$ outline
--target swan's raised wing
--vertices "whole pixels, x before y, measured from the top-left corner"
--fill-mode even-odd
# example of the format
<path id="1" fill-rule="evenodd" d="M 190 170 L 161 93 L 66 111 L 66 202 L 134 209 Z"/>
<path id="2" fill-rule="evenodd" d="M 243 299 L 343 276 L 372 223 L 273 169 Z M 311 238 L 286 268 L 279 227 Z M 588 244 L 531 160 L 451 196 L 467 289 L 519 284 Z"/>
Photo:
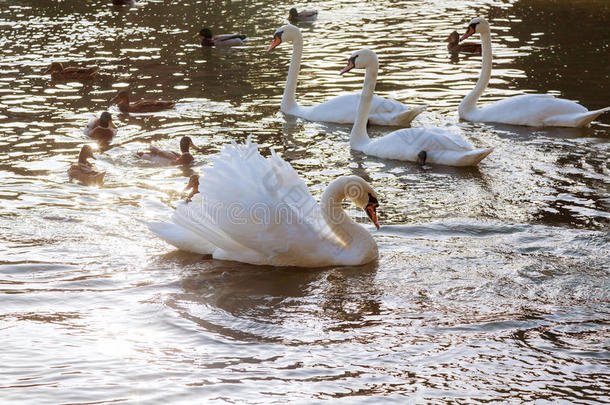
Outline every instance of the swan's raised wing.
<path id="1" fill-rule="evenodd" d="M 284 258 L 290 258 L 294 262 L 294 257 L 326 256 L 328 248 L 338 243 L 323 217 L 320 207 L 314 199 L 303 181 L 289 164 L 274 153 L 267 159 L 261 156 L 256 145 L 249 140 L 243 145 L 225 145 L 220 153 L 212 157 L 213 166 L 204 169 L 199 188 L 201 197 L 187 204 L 179 204 L 173 217 L 175 223 L 204 238 L 222 250 L 214 257 L 237 260 L 257 264 L 282 264 Z"/>

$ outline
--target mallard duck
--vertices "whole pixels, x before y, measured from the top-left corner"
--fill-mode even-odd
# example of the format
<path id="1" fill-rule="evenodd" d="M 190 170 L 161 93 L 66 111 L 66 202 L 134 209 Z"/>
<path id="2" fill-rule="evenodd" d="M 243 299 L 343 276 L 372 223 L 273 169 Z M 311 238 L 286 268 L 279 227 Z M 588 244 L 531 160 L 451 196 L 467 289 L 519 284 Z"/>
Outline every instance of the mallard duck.
<path id="1" fill-rule="evenodd" d="M 111 114 L 105 111 L 100 114 L 100 117 L 93 118 L 90 120 L 87 126 L 84 131 L 86 135 L 93 139 L 95 139 L 99 141 L 110 142 L 116 134 L 116 126 L 113 124 Z"/>
<path id="2" fill-rule="evenodd" d="M 94 78 L 97 74 L 97 67 L 86 68 L 74 66 L 69 66 L 64 68 L 62 64 L 58 62 L 53 62 L 47 70 L 42 74 L 48 74 L 50 73 L 53 80 L 88 80 Z"/>
<path id="3" fill-rule="evenodd" d="M 75 179 L 86 185 L 90 185 L 94 184 L 101 185 L 105 176 L 106 172 L 99 172 L 95 170 L 92 164 L 87 161 L 88 158 L 96 159 L 93 154 L 92 148 L 88 145 L 84 145 L 79 154 L 78 163 L 72 164 L 67 172 L 70 180 Z"/>
<path id="4" fill-rule="evenodd" d="M 201 46 L 233 46 L 240 45 L 247 39 L 246 35 L 240 34 L 223 34 L 212 36 L 212 31 L 208 28 L 202 28 L 194 37 L 200 36 L 201 40 Z"/>
<path id="5" fill-rule="evenodd" d="M 149 150 L 145 152 L 137 152 L 137 155 L 142 158 L 157 164 L 168 165 L 189 165 L 194 159 L 189 150 L 190 146 L 201 152 L 203 151 L 194 145 L 190 137 L 185 136 L 180 139 L 180 146 L 181 154 L 173 151 L 165 151 L 153 146 L 150 146 Z"/>
<path id="6" fill-rule="evenodd" d="M 448 43 L 447 47 L 450 52 L 455 53 L 461 52 L 470 53 L 481 53 L 482 51 L 481 44 L 470 42 L 464 42 L 460 44 L 459 41 L 460 36 L 457 31 L 453 31 L 444 41 Z"/>
<path id="7" fill-rule="evenodd" d="M 116 103 L 118 106 L 120 111 L 125 113 L 134 112 L 136 113 L 141 112 L 155 112 L 173 108 L 176 103 L 172 101 L 156 100 L 148 100 L 146 99 L 138 101 L 130 105 L 129 95 L 128 91 L 123 90 L 119 92 L 117 96 L 112 99 L 110 103 Z"/>
<path id="8" fill-rule="evenodd" d="M 296 8 L 291 8 L 289 11 L 289 15 L 288 20 L 293 23 L 298 22 L 303 22 L 312 21 L 316 19 L 318 14 L 318 10 L 303 10 L 299 12 Z"/>
<path id="9" fill-rule="evenodd" d="M 194 195 L 199 193 L 199 175 L 195 174 L 194 174 L 190 176 L 189 181 L 184 191 L 187 191 L 188 189 L 192 189 L 191 193 L 187 196 L 186 201 L 187 203 L 192 201 L 191 200 Z"/>

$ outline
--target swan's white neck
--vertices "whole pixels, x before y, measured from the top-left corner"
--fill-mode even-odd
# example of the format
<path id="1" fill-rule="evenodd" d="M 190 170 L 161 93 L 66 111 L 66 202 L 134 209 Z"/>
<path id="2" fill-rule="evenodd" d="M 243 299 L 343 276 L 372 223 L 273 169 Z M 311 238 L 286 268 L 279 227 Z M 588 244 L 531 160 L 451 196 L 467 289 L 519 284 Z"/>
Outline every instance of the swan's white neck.
<path id="1" fill-rule="evenodd" d="M 459 116 L 462 117 L 469 112 L 476 110 L 476 105 L 477 101 L 486 88 L 490 79 L 492 63 L 492 49 L 490 33 L 481 33 L 482 53 L 482 67 L 480 76 L 474 88 L 461 102 L 458 109 Z"/>
<path id="2" fill-rule="evenodd" d="M 291 60 L 281 105 L 281 111 L 287 113 L 292 109 L 297 106 L 296 97 L 296 90 L 298 78 L 300 70 L 303 46 L 303 39 L 301 34 L 299 31 L 293 41 L 293 50 Z"/>
<path id="3" fill-rule="evenodd" d="M 321 201 L 321 206 L 324 217 L 327 223 L 333 232 L 343 245 L 345 251 L 362 257 L 374 254 L 376 255 L 377 249 L 376 243 L 368 231 L 362 226 L 353 221 L 345 212 L 341 206 L 342 202 L 346 197 L 346 192 L 352 187 L 362 187 L 363 180 L 356 176 L 341 176 L 330 183 L 323 193 Z"/>
<path id="4" fill-rule="evenodd" d="M 366 144 L 370 143 L 370 139 L 367 132 L 367 124 L 373 97 L 378 71 L 378 63 L 376 60 L 375 63 L 370 63 L 366 68 L 362 92 L 359 102 L 355 121 L 350 134 L 350 148 L 357 150 L 362 150 Z"/>

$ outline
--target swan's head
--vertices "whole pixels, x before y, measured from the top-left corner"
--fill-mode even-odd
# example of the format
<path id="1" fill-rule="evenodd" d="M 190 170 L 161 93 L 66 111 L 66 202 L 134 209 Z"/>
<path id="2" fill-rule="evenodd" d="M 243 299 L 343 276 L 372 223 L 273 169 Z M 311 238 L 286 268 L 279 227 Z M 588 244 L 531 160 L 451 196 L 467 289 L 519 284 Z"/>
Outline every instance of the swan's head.
<path id="1" fill-rule="evenodd" d="M 470 23 L 465 34 L 460 37 L 460 42 L 472 35 L 476 33 L 482 34 L 485 33 L 490 33 L 490 27 L 488 22 L 482 17 L 475 17 Z"/>
<path id="2" fill-rule="evenodd" d="M 378 59 L 376 54 L 374 51 L 367 49 L 363 49 L 353 53 L 348 60 L 348 65 L 339 73 L 341 74 L 345 73 L 353 69 L 353 68 L 362 69 L 372 65 L 377 66 L 378 64 Z"/>
<path id="3" fill-rule="evenodd" d="M 290 24 L 288 24 L 278 29 L 274 34 L 272 42 L 269 47 L 267 51 L 271 51 L 281 43 L 286 41 L 291 42 L 302 36 L 300 29 Z"/>
<path id="4" fill-rule="evenodd" d="M 371 221 L 372 221 L 378 230 L 380 227 L 377 217 L 377 208 L 379 205 L 376 194 L 372 187 L 364 180 L 358 176 L 348 176 L 344 186 L 344 190 L 346 197 L 353 201 L 356 205 L 364 210 Z"/>

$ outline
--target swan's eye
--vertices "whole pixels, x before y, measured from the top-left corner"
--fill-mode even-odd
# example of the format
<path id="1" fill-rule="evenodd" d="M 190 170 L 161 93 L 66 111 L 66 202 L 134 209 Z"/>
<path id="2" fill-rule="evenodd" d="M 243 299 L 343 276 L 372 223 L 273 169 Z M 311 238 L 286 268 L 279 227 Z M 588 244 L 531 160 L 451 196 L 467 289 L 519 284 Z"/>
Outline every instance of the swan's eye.
<path id="1" fill-rule="evenodd" d="M 368 193 L 369 199 L 367 206 L 371 206 L 375 207 L 375 208 L 379 206 L 378 200 L 370 193 Z"/>

